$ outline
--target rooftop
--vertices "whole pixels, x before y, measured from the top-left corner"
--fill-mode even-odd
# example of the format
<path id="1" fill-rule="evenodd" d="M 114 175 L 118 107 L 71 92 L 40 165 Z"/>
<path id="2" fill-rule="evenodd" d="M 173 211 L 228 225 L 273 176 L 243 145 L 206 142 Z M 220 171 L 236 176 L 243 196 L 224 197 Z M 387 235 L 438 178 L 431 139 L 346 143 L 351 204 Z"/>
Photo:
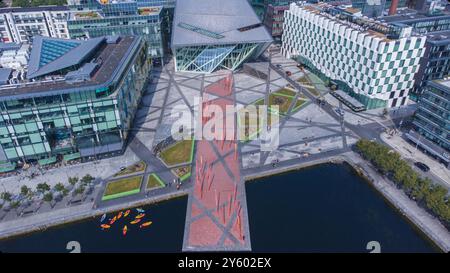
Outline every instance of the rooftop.
<path id="1" fill-rule="evenodd" d="M 28 69 L 27 78 L 29 79 L 42 76 L 63 69 L 79 64 L 87 58 L 89 54 L 90 54 L 106 39 L 103 37 L 90 39 L 85 41 L 44 37 L 42 36 L 34 36 Z"/>
<path id="2" fill-rule="evenodd" d="M 440 44 L 445 45 L 450 43 L 450 30 L 446 30 L 446 31 L 433 32 L 429 32 L 427 35 L 427 42 L 431 42 L 434 44 Z"/>
<path id="3" fill-rule="evenodd" d="M 450 77 L 446 77 L 448 78 L 436 80 L 432 81 L 442 86 L 444 86 L 448 89 L 450 90 Z"/>
<path id="4" fill-rule="evenodd" d="M 100 41 L 100 44 L 95 51 L 94 55 L 87 58 L 83 63 L 90 62 L 96 62 L 98 65 L 95 71 L 92 75 L 89 80 L 83 81 L 71 82 L 64 79 L 64 75 L 57 75 L 48 79 L 40 79 L 35 81 L 23 82 L 18 84 L 4 85 L 0 87 L 0 99 L 7 97 L 10 98 L 23 98 L 36 96 L 37 94 L 48 95 L 48 94 L 77 92 L 83 89 L 95 89 L 103 87 L 105 84 L 109 84 L 117 74 L 120 69 L 124 68 L 124 61 L 141 40 L 139 37 L 128 36 L 124 36 L 116 43 L 107 43 L 105 38 L 98 38 L 93 41 Z M 59 58 L 65 62 L 65 56 L 63 55 Z M 75 51 L 80 54 L 80 50 Z M 70 73 L 68 70 L 65 74 Z M 66 54 L 71 54 L 70 51 Z"/>
<path id="5" fill-rule="evenodd" d="M 450 18 L 450 13 L 448 12 L 438 15 L 430 15 L 419 13 L 414 13 L 400 14 L 388 16 L 385 16 L 380 19 L 380 21 L 389 23 L 400 22 L 404 23 L 407 22 L 415 22 L 420 21 L 437 20 L 446 18 Z"/>
<path id="6" fill-rule="evenodd" d="M 263 25 L 248 2 L 245 0 L 177 0 L 173 24 L 172 41 L 173 46 L 207 45 L 216 44 L 231 44 L 251 42 L 259 43 L 266 42 L 271 42 L 272 38 Z"/>
<path id="7" fill-rule="evenodd" d="M 50 5 L 48 6 L 26 7 L 16 7 L 4 8 L 0 8 L 0 13 L 20 12 L 29 12 L 48 11 L 67 11 L 70 9 L 66 6 L 62 6 Z"/>
<path id="8" fill-rule="evenodd" d="M 321 2 L 317 4 L 306 4 L 294 3 L 291 5 L 297 5 L 298 7 L 308 11 L 322 16 L 328 19 L 356 30 L 362 33 L 366 33 L 367 35 L 376 37 L 387 42 L 397 39 L 401 36 L 402 29 L 411 27 L 406 25 L 396 24 L 392 24 L 371 18 L 362 15 L 353 8 L 349 9 L 348 7 L 336 5 L 329 3 Z"/>

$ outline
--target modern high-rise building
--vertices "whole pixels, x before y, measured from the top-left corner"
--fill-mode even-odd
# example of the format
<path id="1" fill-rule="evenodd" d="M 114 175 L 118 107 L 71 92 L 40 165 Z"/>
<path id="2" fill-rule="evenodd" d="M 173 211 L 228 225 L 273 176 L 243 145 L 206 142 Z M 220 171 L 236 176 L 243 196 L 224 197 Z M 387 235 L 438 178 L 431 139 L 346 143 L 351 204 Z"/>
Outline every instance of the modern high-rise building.
<path id="1" fill-rule="evenodd" d="M 270 34 L 277 39 L 280 39 L 283 31 L 284 11 L 289 9 L 289 4 L 294 0 L 285 0 L 283 1 L 273 1 L 273 3 L 268 3 L 266 7 L 266 11 L 264 17 L 264 24 L 267 28 Z"/>
<path id="2" fill-rule="evenodd" d="M 24 79 L 17 83 L 0 85 L 0 160 L 1 168 L 14 168 L 18 162 L 37 162 L 42 165 L 53 163 L 60 160 L 86 159 L 121 153 L 130 130 L 135 113 L 142 94 L 151 65 L 145 40 L 138 36 L 117 36 L 101 37 L 85 40 L 60 39 L 38 36 L 33 39 L 30 61 Z"/>
<path id="3" fill-rule="evenodd" d="M 32 37 L 38 35 L 59 38 L 69 38 L 67 23 L 69 16 L 69 9 L 64 6 L 43 6 L 41 7 L 13 8 L 0 8 L 0 41 L 5 43 L 14 42 L 18 43 L 23 42 L 32 42 Z"/>
<path id="4" fill-rule="evenodd" d="M 401 24 L 412 26 L 414 30 L 427 36 L 424 55 L 420 62 L 419 70 L 415 78 L 415 82 L 412 94 L 413 99 L 417 100 L 423 90 L 422 90 L 430 80 L 441 79 L 450 74 L 450 13 L 443 12 L 439 15 L 433 15 L 418 13 L 405 15 L 387 16 L 382 18 L 382 22 Z"/>
<path id="5" fill-rule="evenodd" d="M 364 17 L 353 8 L 349 10 L 343 10 L 336 6 L 323 3 L 315 4 L 293 3 L 285 15 L 284 31 L 282 39 L 282 52 L 286 57 L 296 59 L 324 78 L 333 82 L 341 89 L 357 99 L 369 109 L 373 108 L 401 106 L 407 104 L 409 91 L 413 88 L 414 77 L 419 67 L 419 62 L 424 53 L 425 36 L 415 34 L 410 26 L 381 23 L 375 20 Z"/>
<path id="6" fill-rule="evenodd" d="M 406 136 L 412 141 L 426 150 L 433 155 L 439 158 L 448 164 L 450 161 L 450 105 L 450 79 L 446 79 L 442 80 L 429 81 L 425 88 L 423 93 L 419 100 L 418 109 L 415 114 L 413 123 L 416 131 L 410 131 Z"/>
<path id="7" fill-rule="evenodd" d="M 421 33 L 425 34 L 431 32 L 442 31 L 446 31 L 450 30 L 450 13 L 446 12 L 441 14 L 432 16 L 425 14 L 420 13 L 390 16 L 386 16 L 381 19 L 382 22 L 404 24 L 413 27 L 415 31 Z"/>
<path id="8" fill-rule="evenodd" d="M 178 0 L 176 4 L 173 26 L 171 46 L 175 61 L 175 70 L 180 71 L 205 72 L 209 73 L 221 69 L 233 70 L 240 66 L 243 62 L 253 57 L 259 56 L 272 42 L 272 38 L 252 9 L 249 3 L 245 0 L 230 0 L 226 1 L 216 0 Z"/>

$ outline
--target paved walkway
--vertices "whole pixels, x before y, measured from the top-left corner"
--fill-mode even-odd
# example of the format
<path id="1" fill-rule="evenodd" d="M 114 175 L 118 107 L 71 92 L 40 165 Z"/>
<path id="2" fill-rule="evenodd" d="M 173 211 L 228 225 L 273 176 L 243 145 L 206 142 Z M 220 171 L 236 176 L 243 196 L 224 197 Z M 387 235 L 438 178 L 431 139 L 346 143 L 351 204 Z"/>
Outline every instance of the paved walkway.
<path id="1" fill-rule="evenodd" d="M 251 250 L 248 222 L 245 189 L 245 185 L 240 173 L 240 166 L 238 158 L 238 146 L 236 138 L 236 131 L 234 131 L 230 141 L 212 140 L 214 141 L 202 140 L 196 142 L 196 154 L 193 175 L 195 183 L 193 190 L 189 196 L 183 246 L 183 251 L 234 251 Z M 234 105 L 235 101 L 232 85 L 233 81 L 232 73 L 224 78 L 206 87 L 203 94 L 203 98 L 213 94 L 215 98 L 203 103 L 204 107 L 211 103 L 221 108 L 225 112 L 226 105 Z M 206 123 L 208 119 L 204 119 L 201 123 Z M 233 118 L 236 125 L 235 113 Z M 227 117 L 225 115 L 223 125 Z"/>

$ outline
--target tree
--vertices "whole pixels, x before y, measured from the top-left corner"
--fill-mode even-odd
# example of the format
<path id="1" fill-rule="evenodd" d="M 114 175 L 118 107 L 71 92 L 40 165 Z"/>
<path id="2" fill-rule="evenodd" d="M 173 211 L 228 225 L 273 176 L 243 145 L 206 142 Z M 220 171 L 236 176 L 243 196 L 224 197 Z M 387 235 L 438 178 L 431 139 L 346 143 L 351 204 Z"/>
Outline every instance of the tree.
<path id="1" fill-rule="evenodd" d="M 78 187 L 75 191 L 75 194 L 80 194 L 84 193 L 85 189 L 85 187 L 83 186 Z"/>
<path id="2" fill-rule="evenodd" d="M 65 196 L 67 196 L 69 192 L 69 190 L 65 188 L 62 190 L 62 195 Z"/>
<path id="3" fill-rule="evenodd" d="M 53 194 L 50 192 L 49 192 L 45 194 L 43 198 L 43 200 L 47 202 L 51 202 L 53 199 Z"/>
<path id="4" fill-rule="evenodd" d="M 54 186 L 54 190 L 58 192 L 62 192 L 65 188 L 63 184 L 62 183 L 58 183 Z"/>
<path id="5" fill-rule="evenodd" d="M 86 174 L 86 175 L 82 177 L 81 182 L 85 185 L 90 184 L 94 179 L 90 174 Z"/>
<path id="6" fill-rule="evenodd" d="M 431 181 L 427 178 L 425 179 L 419 179 L 417 185 L 417 187 L 412 190 L 412 194 L 414 198 L 415 197 L 417 201 L 421 201 L 427 194 L 430 189 L 431 183 Z"/>
<path id="7" fill-rule="evenodd" d="M 2 192 L 0 197 L 5 201 L 6 201 L 10 202 L 12 197 L 11 193 L 4 191 L 6 192 Z"/>
<path id="8" fill-rule="evenodd" d="M 43 183 L 39 183 L 36 188 L 37 191 L 41 193 L 45 193 L 45 192 L 50 190 L 50 186 L 46 183 L 45 182 Z"/>
<path id="9" fill-rule="evenodd" d="M 70 183 L 73 187 L 79 180 L 78 177 L 69 177 L 68 179 L 69 185 Z"/>
<path id="10" fill-rule="evenodd" d="M 19 207 L 20 203 L 19 201 L 15 201 L 10 203 L 11 208 L 15 208 L 14 209 Z"/>
<path id="11" fill-rule="evenodd" d="M 24 184 L 21 188 L 21 193 L 23 196 L 27 196 L 31 193 L 31 189 L 25 185 Z"/>

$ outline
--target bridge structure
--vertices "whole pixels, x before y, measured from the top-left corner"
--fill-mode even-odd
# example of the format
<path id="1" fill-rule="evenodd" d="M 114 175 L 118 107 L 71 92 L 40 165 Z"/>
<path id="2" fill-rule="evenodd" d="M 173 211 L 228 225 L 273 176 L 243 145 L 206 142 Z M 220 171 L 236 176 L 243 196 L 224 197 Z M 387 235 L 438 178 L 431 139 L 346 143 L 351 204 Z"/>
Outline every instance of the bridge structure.
<path id="1" fill-rule="evenodd" d="M 183 251 L 250 251 L 251 249 L 245 189 L 245 182 L 241 176 L 240 165 L 241 158 L 239 152 L 239 144 L 237 136 L 237 130 L 225 130 L 226 118 L 232 118 L 235 129 L 237 124 L 236 113 L 223 116 L 222 128 L 215 128 L 214 132 L 217 137 L 212 140 L 201 139 L 196 141 L 195 150 L 195 158 L 192 168 L 192 177 L 194 185 L 189 195 L 183 244 Z M 202 112 L 211 104 L 220 107 L 224 114 L 227 106 L 231 105 L 235 106 L 235 98 L 233 80 L 233 74 L 229 73 L 219 80 L 203 88 L 202 95 Z M 202 115 L 201 120 L 202 127 L 210 120 Z M 218 137 L 221 133 L 225 137 Z"/>

